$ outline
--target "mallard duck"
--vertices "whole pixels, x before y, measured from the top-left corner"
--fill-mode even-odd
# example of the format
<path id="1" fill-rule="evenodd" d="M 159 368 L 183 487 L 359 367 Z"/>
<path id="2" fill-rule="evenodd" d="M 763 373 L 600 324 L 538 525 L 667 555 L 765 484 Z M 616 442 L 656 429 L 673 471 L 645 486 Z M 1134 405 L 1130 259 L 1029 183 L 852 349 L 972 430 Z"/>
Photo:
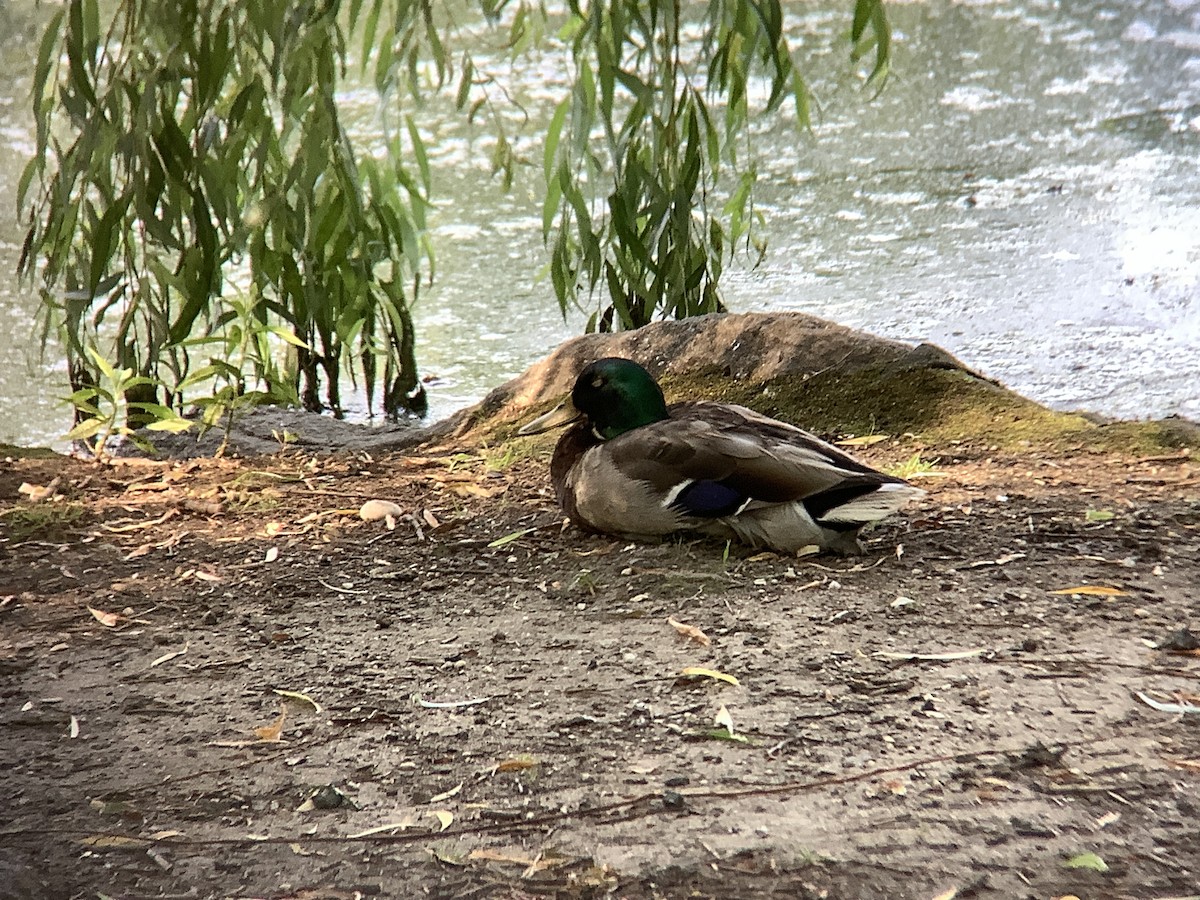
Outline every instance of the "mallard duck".
<path id="1" fill-rule="evenodd" d="M 679 532 L 695 532 L 791 553 L 809 546 L 844 554 L 863 551 L 857 535 L 866 524 L 879 521 L 924 492 L 900 478 L 878 472 L 804 430 L 737 405 L 704 401 L 684 402 L 668 407 L 658 383 L 643 367 L 626 358 L 603 358 L 585 367 L 577 378 L 570 397 L 557 408 L 519 429 L 524 436 L 574 423 L 557 444 L 551 463 L 551 476 L 560 505 L 573 523 L 585 530 L 643 539 Z"/>

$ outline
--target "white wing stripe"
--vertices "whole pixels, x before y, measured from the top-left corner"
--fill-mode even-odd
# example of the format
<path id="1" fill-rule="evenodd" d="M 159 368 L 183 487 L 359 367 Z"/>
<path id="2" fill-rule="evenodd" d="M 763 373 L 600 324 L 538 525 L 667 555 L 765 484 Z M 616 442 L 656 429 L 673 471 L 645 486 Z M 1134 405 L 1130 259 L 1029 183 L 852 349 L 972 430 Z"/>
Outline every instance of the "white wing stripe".
<path id="1" fill-rule="evenodd" d="M 665 508 L 670 507 L 684 490 L 693 483 L 694 479 L 686 479 L 671 488 L 666 494 L 660 505 Z"/>

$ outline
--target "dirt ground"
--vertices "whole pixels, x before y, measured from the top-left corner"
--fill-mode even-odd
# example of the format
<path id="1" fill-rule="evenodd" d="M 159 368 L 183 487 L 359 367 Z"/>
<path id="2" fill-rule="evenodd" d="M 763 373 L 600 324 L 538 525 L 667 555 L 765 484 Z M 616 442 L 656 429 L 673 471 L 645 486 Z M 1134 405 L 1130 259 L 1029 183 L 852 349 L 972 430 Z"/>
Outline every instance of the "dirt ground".
<path id="1" fill-rule="evenodd" d="M 877 466 L 936 459 L 923 502 L 871 533 L 865 558 L 783 558 L 708 542 L 630 544 L 562 529 L 541 457 L 473 450 L 418 457 L 276 455 L 252 459 L 98 465 L 62 458 L 0 462 L 0 895 L 5 897 L 536 898 L 1162 898 L 1200 895 L 1200 654 L 1186 629 L 1200 635 L 1200 463 L 1185 454 L 1138 459 L 1088 453 L 1005 453 L 964 444 L 930 449 L 897 440 L 858 453 Z M 370 498 L 400 504 L 394 526 L 357 517 Z"/>

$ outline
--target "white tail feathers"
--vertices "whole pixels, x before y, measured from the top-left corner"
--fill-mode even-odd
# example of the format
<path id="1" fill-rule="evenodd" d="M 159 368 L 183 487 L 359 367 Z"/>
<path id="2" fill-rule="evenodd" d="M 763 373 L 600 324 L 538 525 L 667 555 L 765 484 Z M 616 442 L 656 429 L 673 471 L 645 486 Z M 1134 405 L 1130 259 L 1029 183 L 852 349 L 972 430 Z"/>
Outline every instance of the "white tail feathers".
<path id="1" fill-rule="evenodd" d="M 905 483 L 886 482 L 880 485 L 876 490 L 832 509 L 817 521 L 844 524 L 866 524 L 880 520 L 896 512 L 909 502 L 923 496 L 926 492 L 921 489 Z"/>

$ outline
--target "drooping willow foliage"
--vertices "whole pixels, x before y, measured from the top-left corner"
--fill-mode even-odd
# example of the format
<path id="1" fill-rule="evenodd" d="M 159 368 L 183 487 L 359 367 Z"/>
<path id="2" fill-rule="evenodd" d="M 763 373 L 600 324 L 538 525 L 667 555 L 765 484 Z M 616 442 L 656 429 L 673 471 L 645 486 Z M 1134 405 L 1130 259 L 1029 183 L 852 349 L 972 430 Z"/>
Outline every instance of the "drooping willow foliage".
<path id="1" fill-rule="evenodd" d="M 398 152 L 383 165 L 350 145 L 335 102 L 346 52 L 339 3 L 277 0 L 118 0 L 111 21 L 102 27 L 96 0 L 73 0 L 49 22 L 40 47 L 34 85 L 38 153 L 24 173 L 20 193 L 37 186 L 22 266 L 40 271 L 46 325 L 61 324 L 76 390 L 96 383 L 87 346 L 110 348 L 114 364 L 135 370 L 177 403 L 190 385 L 218 388 L 228 400 L 254 390 L 262 397 L 320 407 L 319 385 L 324 385 L 325 403 L 337 409 L 343 368 L 362 378 L 369 394 L 380 383 L 388 412 L 421 404 L 406 283 L 419 270 L 424 252 L 427 171 Z M 289 342 L 290 353 L 279 354 L 277 337 Z"/>
<path id="2" fill-rule="evenodd" d="M 636 329 L 658 316 L 680 318 L 723 310 L 718 288 L 724 263 L 735 246 L 746 240 L 760 257 L 764 246 L 753 238 L 754 160 L 738 156 L 752 110 L 752 78 L 766 79 L 769 91 L 756 112 L 769 116 L 790 99 L 800 128 L 809 126 L 809 94 L 786 43 L 781 3 L 746 0 L 713 0 L 706 4 L 618 0 L 589 4 L 570 0 L 573 18 L 567 29 L 574 68 L 573 90 L 556 109 L 543 155 L 547 193 L 543 213 L 556 295 L 564 310 L 583 291 L 603 298 L 589 321 L 589 330 Z M 857 53 L 874 46 L 877 60 L 871 78 L 880 81 L 886 75 L 889 33 L 881 2 L 859 0 L 851 32 Z M 722 202 L 719 190 L 723 167 L 732 186 Z M 700 40 L 687 40 L 684 29 L 704 34 Z M 588 139 L 596 131 L 604 133 L 601 142 Z"/>
<path id="3" fill-rule="evenodd" d="M 57 328 L 64 340 L 76 396 L 90 396 L 104 371 L 127 371 L 131 409 L 159 410 L 198 401 L 214 412 L 261 399 L 338 409 L 347 376 L 390 414 L 423 408 L 409 305 L 432 256 L 425 223 L 433 184 L 420 130 L 421 98 L 433 90 L 452 89 L 458 109 L 495 133 L 494 164 L 508 182 L 517 163 L 501 116 L 488 114 L 497 81 L 462 45 L 452 12 L 465 7 L 424 0 L 118 0 L 101 8 L 97 0 L 71 0 L 50 19 L 39 47 L 33 92 L 38 147 L 18 186 L 29 226 L 20 268 L 39 282 L 45 335 Z M 740 241 L 752 247 L 754 167 L 737 152 L 751 114 L 776 112 L 789 99 L 807 125 L 808 94 L 786 43 L 780 0 L 599 0 L 554 6 L 531 0 L 478 0 L 482 15 L 507 34 L 510 52 L 561 50 L 570 78 L 545 137 L 543 218 L 552 286 L 562 309 L 596 298 L 590 329 L 636 328 L 657 316 L 681 317 L 719 310 L 721 268 Z M 355 54 L 382 94 L 403 108 L 402 126 L 378 147 L 355 146 L 343 126 L 336 97 L 347 81 L 347 58 Z M 881 0 L 856 0 L 849 31 L 854 53 L 874 53 L 876 81 L 886 74 L 889 34 Z M 751 96 L 756 78 L 769 87 L 756 110 Z"/>

